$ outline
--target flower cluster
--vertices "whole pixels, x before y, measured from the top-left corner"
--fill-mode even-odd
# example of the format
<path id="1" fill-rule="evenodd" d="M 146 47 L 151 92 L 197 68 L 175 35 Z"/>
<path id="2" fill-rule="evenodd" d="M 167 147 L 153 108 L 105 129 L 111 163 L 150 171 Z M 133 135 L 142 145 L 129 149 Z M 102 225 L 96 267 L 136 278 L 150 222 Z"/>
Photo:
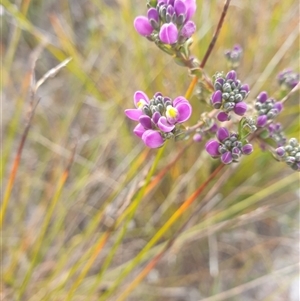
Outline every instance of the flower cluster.
<path id="1" fill-rule="evenodd" d="M 238 67 L 240 61 L 242 56 L 243 50 L 241 46 L 237 44 L 237 45 L 234 46 L 233 49 L 229 50 L 226 50 L 224 54 L 228 61 L 231 67 L 234 68 Z"/>
<path id="2" fill-rule="evenodd" d="M 240 80 L 237 79 L 236 71 L 232 70 L 225 76 L 221 73 L 216 74 L 214 83 L 214 87 L 215 91 L 212 95 L 210 100 L 212 105 L 215 109 L 221 109 L 222 111 L 218 113 L 217 118 L 220 122 L 226 121 L 230 119 L 230 112 L 232 111 L 239 116 L 243 116 L 247 110 L 247 105 L 244 101 L 249 93 L 249 86 L 246 84 L 241 84 Z"/>
<path id="3" fill-rule="evenodd" d="M 192 112 L 192 108 L 188 101 L 184 97 L 180 96 L 173 100 L 168 97 L 164 97 L 161 93 L 157 92 L 150 101 L 148 97 L 143 91 L 137 91 L 134 95 L 134 103 L 137 109 L 128 109 L 124 111 L 127 117 L 140 123 L 134 128 L 135 135 L 141 138 L 146 145 L 151 148 L 156 148 L 161 147 L 166 139 L 176 138 L 176 136 L 180 134 L 179 124 L 184 122 L 190 118 Z"/>
<path id="4" fill-rule="evenodd" d="M 283 89 L 290 90 L 291 90 L 299 83 L 300 79 L 300 74 L 292 71 L 291 69 L 286 69 L 284 70 L 278 74 L 278 81 L 281 87 L 283 87 Z"/>
<path id="5" fill-rule="evenodd" d="M 278 148 L 279 147 L 285 145 L 286 141 L 286 138 L 284 133 L 282 127 L 281 123 L 270 123 L 267 129 L 268 131 L 268 137 L 272 139 L 276 144 Z"/>
<path id="6" fill-rule="evenodd" d="M 140 35 L 144 36 L 153 41 L 160 42 L 170 45 L 175 44 L 182 44 L 192 36 L 196 29 L 194 22 L 190 20 L 194 14 L 196 9 L 196 0 L 158 0 L 148 2 L 148 8 L 147 17 L 143 16 L 138 16 L 134 21 L 134 26 L 136 30 Z"/>
<path id="7" fill-rule="evenodd" d="M 286 162 L 286 164 L 290 166 L 293 170 L 300 171 L 300 145 L 297 140 L 296 138 L 291 138 L 288 145 L 279 147 L 276 149 L 276 153 L 281 160 L 282 161 Z"/>
<path id="8" fill-rule="evenodd" d="M 258 95 L 257 100 L 255 104 L 255 108 L 257 111 L 258 115 L 257 122 L 257 126 L 259 127 L 263 127 L 267 124 L 268 120 L 272 120 L 273 119 L 281 112 L 283 108 L 283 104 L 281 102 L 277 102 L 272 98 L 268 98 L 268 96 L 267 92 L 263 91 Z"/>
<path id="9" fill-rule="evenodd" d="M 245 141 L 241 141 L 239 135 L 235 133 L 230 133 L 225 127 L 220 127 L 216 134 L 217 140 L 212 139 L 207 142 L 205 147 L 210 156 L 214 158 L 220 157 L 222 162 L 225 164 L 229 164 L 233 162 L 237 162 L 239 158 L 243 155 L 250 155 L 253 151 L 253 146 Z"/>

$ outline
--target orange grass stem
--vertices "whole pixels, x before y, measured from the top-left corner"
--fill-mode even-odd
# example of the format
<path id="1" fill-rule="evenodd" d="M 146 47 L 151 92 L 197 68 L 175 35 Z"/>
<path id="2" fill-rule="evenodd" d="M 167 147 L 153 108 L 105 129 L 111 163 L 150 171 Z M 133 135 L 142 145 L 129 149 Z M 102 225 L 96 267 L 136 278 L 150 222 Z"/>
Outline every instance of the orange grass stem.
<path id="1" fill-rule="evenodd" d="M 200 194 L 222 169 L 225 165 L 221 163 L 207 179 L 204 183 L 200 185 L 198 189 L 187 199 L 184 202 L 177 210 L 169 219 L 152 238 L 147 244 L 133 260 L 129 265 L 125 267 L 122 273 L 118 279 L 114 283 L 110 290 L 109 290 L 101 296 L 100 300 L 106 300 L 113 292 L 119 285 L 122 281 L 134 268 L 142 259 L 144 255 L 162 236 L 172 225 L 191 205 L 197 198 Z M 151 267 L 153 268 L 158 261 L 162 255 L 157 255 L 153 260 L 155 264 L 150 262 L 142 272 L 137 276 L 138 280 L 134 279 L 134 280 L 122 295 L 118 301 L 122 300 L 132 291 L 149 272 Z M 167 245 L 167 247 L 171 247 L 172 243 L 172 239 Z"/>
<path id="2" fill-rule="evenodd" d="M 29 267 L 27 271 L 23 281 L 19 289 L 18 296 L 17 300 L 21 300 L 28 283 L 32 275 L 34 269 L 37 263 L 38 263 L 40 250 L 44 239 L 44 237 L 49 225 L 57 203 L 59 199 L 69 174 L 72 163 L 73 163 L 76 150 L 76 146 L 75 146 L 67 166 L 63 172 L 58 182 L 58 186 L 46 212 L 46 216 L 44 218 L 43 223 L 41 227 L 41 230 L 33 248 L 33 257 Z"/>
<path id="3" fill-rule="evenodd" d="M 39 100 L 38 100 L 35 106 L 32 108 L 30 116 L 27 125 L 24 130 L 17 152 L 15 159 L 14 158 L 12 169 L 10 173 L 6 190 L 4 195 L 0 213 L 0 229 L 2 229 L 3 224 L 11 193 L 13 187 L 20 162 L 22 153 L 24 146 L 31 124 L 36 108 L 39 102 Z"/>

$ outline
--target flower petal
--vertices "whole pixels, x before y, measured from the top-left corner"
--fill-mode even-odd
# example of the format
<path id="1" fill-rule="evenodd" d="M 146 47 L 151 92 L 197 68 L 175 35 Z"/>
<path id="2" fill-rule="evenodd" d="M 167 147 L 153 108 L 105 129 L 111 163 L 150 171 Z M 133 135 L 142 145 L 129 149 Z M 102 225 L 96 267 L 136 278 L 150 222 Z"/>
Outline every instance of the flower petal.
<path id="1" fill-rule="evenodd" d="M 230 135 L 228 130 L 226 130 L 228 129 L 224 127 L 220 127 L 217 132 L 216 135 L 219 141 L 221 142 L 227 139 L 227 137 L 228 139 Z"/>
<path id="2" fill-rule="evenodd" d="M 143 16 L 138 16 L 134 21 L 134 26 L 136 30 L 140 35 L 145 36 L 149 36 L 153 31 L 153 29 L 147 17 Z"/>
<path id="3" fill-rule="evenodd" d="M 192 109 L 191 105 L 187 102 L 182 102 L 177 105 L 176 108 L 178 111 L 178 117 L 177 122 L 180 123 L 184 122 L 189 119 L 192 113 Z"/>
<path id="4" fill-rule="evenodd" d="M 202 137 L 201 134 L 197 133 L 193 136 L 193 141 L 197 142 L 201 142 L 202 141 Z"/>
<path id="5" fill-rule="evenodd" d="M 205 148 L 209 155 L 213 157 L 217 157 L 221 155 L 220 154 L 218 150 L 218 149 L 220 145 L 221 144 L 217 141 L 212 139 L 210 140 L 206 143 Z"/>
<path id="6" fill-rule="evenodd" d="M 194 22 L 192 21 L 188 21 L 183 27 L 181 31 L 181 35 L 186 38 L 188 39 L 189 38 L 194 34 L 196 30 L 196 26 Z"/>
<path id="7" fill-rule="evenodd" d="M 250 144 L 245 144 L 242 148 L 242 150 L 243 154 L 248 155 L 252 153 L 253 151 L 253 146 Z"/>
<path id="8" fill-rule="evenodd" d="M 221 107 L 222 103 L 222 92 L 219 90 L 218 90 L 214 92 L 211 97 L 211 103 L 215 109 L 219 109 Z"/>
<path id="9" fill-rule="evenodd" d="M 186 7 L 183 1 L 181 0 L 175 0 L 174 4 L 174 8 L 177 16 L 181 15 L 185 15 L 186 13 Z"/>
<path id="10" fill-rule="evenodd" d="M 175 125 L 173 125 L 169 124 L 166 118 L 167 117 L 161 116 L 163 117 L 160 117 L 157 124 L 160 130 L 167 133 L 172 131 L 175 127 Z"/>
<path id="11" fill-rule="evenodd" d="M 140 91 L 136 91 L 134 95 L 134 103 L 137 108 L 139 108 L 143 106 L 143 104 L 149 104 L 149 99 L 148 97 L 144 92 Z"/>
<path id="12" fill-rule="evenodd" d="M 152 122 L 150 117 L 146 115 L 142 115 L 139 117 L 139 121 L 140 123 L 146 130 L 151 129 L 152 129 Z"/>
<path id="13" fill-rule="evenodd" d="M 134 131 L 133 129 L 134 134 L 140 138 L 141 138 L 145 131 L 146 131 L 144 127 L 139 123 L 134 129 Z"/>
<path id="14" fill-rule="evenodd" d="M 274 104 L 274 108 L 276 108 L 279 114 L 282 110 L 283 108 L 283 103 L 281 102 L 277 102 Z"/>
<path id="15" fill-rule="evenodd" d="M 188 104 L 188 101 L 185 97 L 181 96 L 177 96 L 179 97 L 176 97 L 173 101 L 172 105 L 175 107 L 180 103 L 185 102 L 185 103 L 187 102 Z"/>
<path id="16" fill-rule="evenodd" d="M 137 121 L 138 121 L 140 116 L 144 114 L 143 113 L 140 109 L 126 109 L 125 112 L 126 116 L 132 120 Z"/>
<path id="17" fill-rule="evenodd" d="M 184 2 L 187 9 L 187 11 L 186 16 L 187 14 L 186 20 L 188 20 L 192 18 L 196 10 L 197 5 L 196 4 L 196 0 L 185 0 L 185 2 Z"/>
<path id="18" fill-rule="evenodd" d="M 146 130 L 142 136 L 142 139 L 146 146 L 150 147 L 151 148 L 157 148 L 163 145 L 164 143 L 164 141 L 161 135 L 158 131 L 151 130 Z"/>
<path id="19" fill-rule="evenodd" d="M 236 80 L 237 76 L 236 71 L 232 70 L 228 72 L 226 76 L 226 79 L 230 80 L 228 79 L 230 79 L 234 81 Z"/>
<path id="20" fill-rule="evenodd" d="M 155 111 L 152 116 L 152 120 L 156 125 L 158 121 L 161 116 L 161 114 L 160 113 L 156 111 L 156 113 Z"/>
<path id="21" fill-rule="evenodd" d="M 268 98 L 268 95 L 266 91 L 262 91 L 257 97 L 257 100 L 261 103 L 265 103 Z"/>
<path id="22" fill-rule="evenodd" d="M 152 8 L 149 9 L 147 13 L 147 14 L 149 21 L 154 20 L 155 22 L 159 22 L 159 15 L 157 9 L 156 9 L 152 7 Z"/>
<path id="23" fill-rule="evenodd" d="M 247 110 L 247 104 L 244 102 L 240 102 L 236 104 L 234 108 L 234 111 L 237 115 L 242 116 L 244 115 Z"/>
<path id="24" fill-rule="evenodd" d="M 257 123 L 255 124 L 259 127 L 264 127 L 266 125 L 267 121 L 268 120 L 267 115 L 262 115 L 257 118 Z"/>
<path id="25" fill-rule="evenodd" d="M 218 120 L 222 122 L 227 121 L 231 118 L 229 117 L 228 113 L 222 111 L 218 113 L 217 118 Z"/>
<path id="26" fill-rule="evenodd" d="M 232 154 L 228 151 L 229 152 L 225 152 L 221 157 L 221 161 L 225 164 L 229 164 L 233 161 Z"/>
<path id="27" fill-rule="evenodd" d="M 178 36 L 178 31 L 176 25 L 172 23 L 167 23 L 162 26 L 159 33 L 159 37 L 162 42 L 166 44 L 173 44 L 177 42 Z"/>

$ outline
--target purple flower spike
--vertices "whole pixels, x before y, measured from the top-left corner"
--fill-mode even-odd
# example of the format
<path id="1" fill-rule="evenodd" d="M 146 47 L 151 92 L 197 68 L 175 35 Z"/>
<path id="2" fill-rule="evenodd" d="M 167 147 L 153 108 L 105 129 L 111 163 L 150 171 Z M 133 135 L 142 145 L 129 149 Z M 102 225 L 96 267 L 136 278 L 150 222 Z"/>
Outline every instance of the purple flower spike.
<path id="1" fill-rule="evenodd" d="M 178 36 L 178 31 L 176 25 L 172 23 L 165 23 L 167 24 L 163 24 L 160 30 L 159 37 L 162 42 L 166 44 L 173 44 L 177 42 Z"/>
<path id="2" fill-rule="evenodd" d="M 149 116 L 145 115 L 141 115 L 139 118 L 139 121 L 140 123 L 146 130 L 151 129 L 152 129 L 152 125 L 151 118 Z"/>
<path id="3" fill-rule="evenodd" d="M 236 104 L 234 108 L 234 111 L 237 115 L 242 116 L 244 115 L 247 110 L 247 104 L 244 102 L 240 102 Z"/>
<path id="4" fill-rule="evenodd" d="M 147 17 L 143 16 L 138 16 L 134 21 L 134 26 L 136 30 L 140 35 L 145 36 L 149 36 L 153 32 L 153 28 L 150 23 Z"/>
<path id="5" fill-rule="evenodd" d="M 230 79 L 234 81 L 236 80 L 237 76 L 235 71 L 233 70 L 232 70 L 228 72 L 226 76 L 226 79 Z"/>
<path id="6" fill-rule="evenodd" d="M 202 141 L 202 137 L 201 134 L 197 133 L 193 136 L 193 140 L 196 142 L 201 142 Z"/>
<path id="7" fill-rule="evenodd" d="M 227 151 L 229 152 L 225 152 L 223 155 L 222 153 L 221 160 L 224 164 L 230 164 L 233 160 L 231 152 Z"/>
<path id="8" fill-rule="evenodd" d="M 222 122 L 230 120 L 229 119 L 229 115 L 225 112 L 219 112 L 217 116 L 217 119 Z"/>
<path id="9" fill-rule="evenodd" d="M 126 109 L 125 112 L 126 116 L 132 120 L 137 121 L 138 121 L 140 116 L 144 114 L 143 113 L 142 110 L 138 109 Z"/>
<path id="10" fill-rule="evenodd" d="M 282 111 L 283 107 L 283 106 L 282 102 L 277 102 L 274 104 L 274 108 L 278 110 L 278 114 L 279 113 Z"/>
<path id="11" fill-rule="evenodd" d="M 161 135 L 158 131 L 151 130 L 146 130 L 142 136 L 142 139 L 146 146 L 147 146 L 151 148 L 156 148 L 161 147 L 164 143 L 164 141 Z"/>
<path id="12" fill-rule="evenodd" d="M 209 155 L 211 155 L 213 157 L 218 157 L 220 154 L 218 150 L 219 146 L 220 145 L 218 141 L 211 139 L 213 140 L 210 140 L 206 143 L 205 148 Z"/>
<path id="13" fill-rule="evenodd" d="M 230 135 L 228 130 L 226 130 L 228 129 L 224 127 L 220 127 L 217 132 L 216 135 L 219 141 L 221 142 L 228 138 L 229 138 Z"/>
<path id="14" fill-rule="evenodd" d="M 285 155 L 285 151 L 284 147 L 280 147 L 276 149 L 276 152 L 279 157 L 283 157 Z"/>
<path id="15" fill-rule="evenodd" d="M 188 39 L 189 38 L 194 34 L 196 30 L 196 26 L 194 22 L 192 21 L 188 21 L 183 27 L 181 31 L 181 35 L 186 38 Z"/>
<path id="16" fill-rule="evenodd" d="M 264 127 L 266 124 L 268 119 L 266 115 L 262 115 L 257 118 L 257 123 L 256 123 L 258 127 Z"/>
<path id="17" fill-rule="evenodd" d="M 182 102 L 178 104 L 174 107 L 177 109 L 178 113 L 178 117 L 177 121 L 178 123 L 182 123 L 189 119 L 192 113 L 192 109 L 191 105 L 187 102 Z"/>
<path id="18" fill-rule="evenodd" d="M 257 99 L 260 103 L 265 103 L 268 98 L 268 95 L 266 91 L 261 92 L 258 96 Z"/>
<path id="19" fill-rule="evenodd" d="M 175 125 L 173 125 L 169 124 L 166 117 L 162 116 L 158 121 L 158 123 L 157 124 L 160 130 L 167 133 L 172 131 L 175 127 Z"/>
<path id="20" fill-rule="evenodd" d="M 222 103 L 222 92 L 219 90 L 218 90 L 214 92 L 211 97 L 211 102 L 213 106 L 215 109 L 219 109 L 221 107 Z"/>
<path id="21" fill-rule="evenodd" d="M 248 155 L 252 153 L 253 151 L 253 146 L 251 144 L 247 144 L 243 146 L 242 149 L 243 154 Z"/>
<path id="22" fill-rule="evenodd" d="M 134 134 L 140 138 L 141 138 L 145 131 L 146 131 L 144 127 L 139 123 L 134 129 L 134 131 L 133 129 Z"/>

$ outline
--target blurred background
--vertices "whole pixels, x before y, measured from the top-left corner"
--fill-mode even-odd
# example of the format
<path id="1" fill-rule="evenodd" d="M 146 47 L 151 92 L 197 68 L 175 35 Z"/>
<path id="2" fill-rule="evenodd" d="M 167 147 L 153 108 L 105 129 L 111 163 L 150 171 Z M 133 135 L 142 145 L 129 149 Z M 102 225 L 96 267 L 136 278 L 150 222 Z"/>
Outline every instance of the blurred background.
<path id="1" fill-rule="evenodd" d="M 124 117 L 124 109 L 133 107 L 133 93 L 142 89 L 150 98 L 157 90 L 172 98 L 185 93 L 191 81 L 188 70 L 175 64 L 172 58 L 135 32 L 133 22 L 136 15 L 146 15 L 146 1 L 112 0 L 46 0 L 3 0 L 0 8 L 2 68 L 1 77 L 2 169 L 1 174 L 2 196 L 12 183 L 1 234 L 2 270 L 1 300 L 79 300 L 118 300 L 128 285 L 170 238 L 177 237 L 174 244 L 127 298 L 127 300 L 198 301 L 238 300 L 249 301 L 299 301 L 299 175 L 273 158 L 270 152 L 262 151 L 256 141 L 254 153 L 222 171 L 204 190 L 197 199 L 147 252 L 120 284 L 115 280 L 179 207 L 208 177 L 218 164 L 203 151 L 205 142 L 169 141 L 154 173 L 156 181 L 150 182 L 137 209 L 116 227 L 112 228 L 144 183 L 158 150 L 148 150 L 132 132 L 135 124 Z M 238 43 L 245 50 L 237 73 L 242 82 L 250 84 L 249 102 L 253 101 L 260 91 L 265 90 L 272 96 L 280 98 L 281 92 L 276 77 L 281 70 L 290 67 L 299 73 L 299 2 L 291 0 L 232 0 L 223 28 L 205 70 L 210 77 L 218 71 L 229 71 L 223 52 Z M 191 51 L 200 60 L 204 56 L 222 11 L 224 0 L 197 0 L 197 11 L 193 19 L 197 26 Z M 278 119 L 282 124 L 288 138 L 299 137 L 299 91 L 290 97 Z M 187 125 L 194 125 L 202 113 L 212 110 L 194 94 L 190 101 L 193 107 L 193 115 Z M 16 165 L 16 156 L 33 108 L 38 101 L 13 182 L 11 169 Z M 65 66 L 48 74 L 36 93 L 31 92 L 35 83 L 68 57 L 73 59 Z M 99 238 L 108 235 L 103 247 L 99 248 Z"/>

